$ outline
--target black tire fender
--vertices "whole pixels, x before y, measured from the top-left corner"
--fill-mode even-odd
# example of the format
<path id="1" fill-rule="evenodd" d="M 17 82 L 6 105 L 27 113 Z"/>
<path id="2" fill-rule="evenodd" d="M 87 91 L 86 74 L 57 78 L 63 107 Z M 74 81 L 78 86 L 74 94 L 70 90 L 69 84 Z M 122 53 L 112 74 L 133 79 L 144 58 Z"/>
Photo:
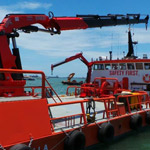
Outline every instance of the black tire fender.
<path id="1" fill-rule="evenodd" d="M 130 128 L 134 130 L 138 130 L 142 125 L 142 116 L 140 114 L 136 114 L 136 115 L 131 116 L 130 123 Z"/>
<path id="2" fill-rule="evenodd" d="M 104 123 L 99 127 L 98 132 L 98 139 L 99 141 L 104 143 L 108 143 L 112 141 L 114 137 L 114 128 L 112 124 L 110 123 Z"/>
<path id="3" fill-rule="evenodd" d="M 84 133 L 77 130 L 75 130 L 65 139 L 64 144 L 64 150 L 80 150 L 85 148 L 86 139 Z"/>
<path id="4" fill-rule="evenodd" d="M 150 125 L 150 112 L 148 112 L 150 111 L 146 112 L 146 117 L 145 120 L 146 118 L 146 123 Z"/>
<path id="5" fill-rule="evenodd" d="M 31 148 L 24 144 L 17 144 L 13 146 L 8 150 L 31 150 Z"/>

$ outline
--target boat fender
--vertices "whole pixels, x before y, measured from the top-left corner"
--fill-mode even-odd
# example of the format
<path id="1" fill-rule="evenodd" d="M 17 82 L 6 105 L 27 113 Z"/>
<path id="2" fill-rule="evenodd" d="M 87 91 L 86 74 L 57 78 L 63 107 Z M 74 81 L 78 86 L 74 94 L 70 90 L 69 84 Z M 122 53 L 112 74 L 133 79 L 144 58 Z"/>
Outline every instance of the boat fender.
<path id="1" fill-rule="evenodd" d="M 148 112 L 150 111 L 146 112 L 146 123 L 150 125 L 150 112 Z"/>
<path id="2" fill-rule="evenodd" d="M 130 123 L 130 128 L 134 130 L 138 130 L 142 125 L 142 116 L 140 114 L 136 114 L 136 115 L 131 116 Z"/>
<path id="3" fill-rule="evenodd" d="M 85 143 L 86 141 L 84 133 L 77 130 L 73 130 L 75 131 L 71 132 L 71 134 L 65 139 L 64 144 L 64 150 L 80 150 L 85 148 Z"/>
<path id="4" fill-rule="evenodd" d="M 112 141 L 114 137 L 114 128 L 112 124 L 110 123 L 104 123 L 99 127 L 98 134 L 98 139 L 99 141 L 104 143 L 108 143 Z"/>
<path id="5" fill-rule="evenodd" d="M 8 150 L 31 150 L 31 148 L 24 144 L 18 144 L 13 146 Z"/>

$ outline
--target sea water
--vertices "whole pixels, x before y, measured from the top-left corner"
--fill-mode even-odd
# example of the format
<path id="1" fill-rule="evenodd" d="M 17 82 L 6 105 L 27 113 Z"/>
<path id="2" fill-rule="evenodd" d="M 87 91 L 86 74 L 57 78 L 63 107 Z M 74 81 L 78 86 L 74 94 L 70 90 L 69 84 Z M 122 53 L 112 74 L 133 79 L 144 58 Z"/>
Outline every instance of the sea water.
<path id="1" fill-rule="evenodd" d="M 112 143 L 108 144 L 97 144 L 93 146 L 91 146 L 87 149 L 90 150 L 150 150 L 150 126 L 146 126 L 148 127 L 145 127 L 138 131 L 133 131 L 124 135 L 121 136 L 114 140 Z"/>
<path id="2" fill-rule="evenodd" d="M 127 134 L 118 138 L 111 143 L 109 144 L 97 144 L 93 146 L 89 147 L 88 146 L 88 150 L 150 150 L 150 126 L 146 126 L 148 127 L 143 128 L 139 131 L 134 131 Z M 68 86 L 69 85 L 65 85 L 61 83 L 64 79 L 65 82 L 67 79 L 68 78 L 51 78 L 47 80 L 49 81 L 49 82 L 57 93 L 60 95 L 61 95 L 65 94 Z M 27 85 L 31 86 L 32 85 L 36 86 L 40 84 L 41 84 L 41 79 L 37 79 L 33 81 L 27 81 Z M 76 82 L 84 81 L 85 79 L 78 78 L 74 80 L 78 81 Z M 73 88 L 72 91 L 73 93 Z"/>

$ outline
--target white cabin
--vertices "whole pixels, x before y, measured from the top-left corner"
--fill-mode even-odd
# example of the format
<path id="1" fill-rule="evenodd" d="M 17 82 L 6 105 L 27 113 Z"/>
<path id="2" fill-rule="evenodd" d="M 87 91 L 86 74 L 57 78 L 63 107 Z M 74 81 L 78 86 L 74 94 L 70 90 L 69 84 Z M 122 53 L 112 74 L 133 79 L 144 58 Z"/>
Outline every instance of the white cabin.
<path id="1" fill-rule="evenodd" d="M 93 81 L 95 77 L 104 77 L 117 78 L 119 82 L 119 84 L 122 88 L 134 90 L 143 90 L 150 91 L 150 59 L 123 59 L 121 60 L 113 60 L 95 61 L 94 63 L 92 72 L 91 81 Z"/>

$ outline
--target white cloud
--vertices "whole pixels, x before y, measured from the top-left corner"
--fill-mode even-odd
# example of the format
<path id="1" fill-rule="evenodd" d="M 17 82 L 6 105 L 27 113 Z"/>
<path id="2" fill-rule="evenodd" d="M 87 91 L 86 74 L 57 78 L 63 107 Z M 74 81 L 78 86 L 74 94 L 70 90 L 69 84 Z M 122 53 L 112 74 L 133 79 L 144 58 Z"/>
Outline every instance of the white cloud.
<path id="1" fill-rule="evenodd" d="M 20 13 L 20 11 L 15 11 L 4 8 L 0 6 L 0 22 L 3 20 L 6 15 L 7 14 L 16 13 Z"/>
<path id="2" fill-rule="evenodd" d="M 45 3 L 33 2 L 25 2 L 27 1 L 16 4 L 17 8 L 24 9 L 33 9 L 31 10 L 41 8 L 47 9 L 51 7 L 53 5 L 49 3 Z"/>
<path id="3" fill-rule="evenodd" d="M 17 11 L 30 10 L 41 9 L 39 8 L 44 9 L 48 9 L 53 5 L 50 3 L 36 2 L 32 2 L 22 1 L 24 2 L 19 2 L 15 4 L 11 5 L 4 5 L 0 6 L 0 9 L 4 10 L 13 11 Z"/>
<path id="4" fill-rule="evenodd" d="M 50 3 L 44 3 L 40 2 L 42 3 L 38 2 L 32 2 L 22 1 L 24 2 L 19 2 L 15 4 L 11 5 L 1 5 L 0 8 L 0 23 L 2 20 L 6 15 L 6 14 L 17 13 L 24 13 L 24 11 L 28 10 L 43 9 L 48 9 L 53 5 Z"/>
<path id="5" fill-rule="evenodd" d="M 29 50 L 33 50 L 37 52 L 38 53 L 49 55 L 49 56 L 66 57 L 82 51 L 83 52 L 89 57 L 94 57 L 98 56 L 98 53 L 102 53 L 102 49 L 105 52 L 113 46 L 114 47 L 127 46 L 128 41 L 127 36 L 128 38 L 127 32 L 126 34 L 127 27 L 110 27 L 112 28 L 95 29 L 87 30 L 83 30 L 65 31 L 60 34 L 62 35 L 57 35 L 51 36 L 50 34 L 40 33 L 31 33 L 30 35 L 26 34 L 21 34 L 20 39 L 18 39 L 18 42 L 19 46 L 25 49 Z M 136 29 L 134 39 L 138 41 L 139 41 L 140 44 L 146 44 L 144 43 L 150 44 L 150 31 L 145 31 L 145 29 L 137 28 Z"/>
<path id="6" fill-rule="evenodd" d="M 8 11 L 5 9 L 0 8 L 0 22 L 1 22 L 3 18 L 4 18 L 7 13 L 8 15 Z"/>

